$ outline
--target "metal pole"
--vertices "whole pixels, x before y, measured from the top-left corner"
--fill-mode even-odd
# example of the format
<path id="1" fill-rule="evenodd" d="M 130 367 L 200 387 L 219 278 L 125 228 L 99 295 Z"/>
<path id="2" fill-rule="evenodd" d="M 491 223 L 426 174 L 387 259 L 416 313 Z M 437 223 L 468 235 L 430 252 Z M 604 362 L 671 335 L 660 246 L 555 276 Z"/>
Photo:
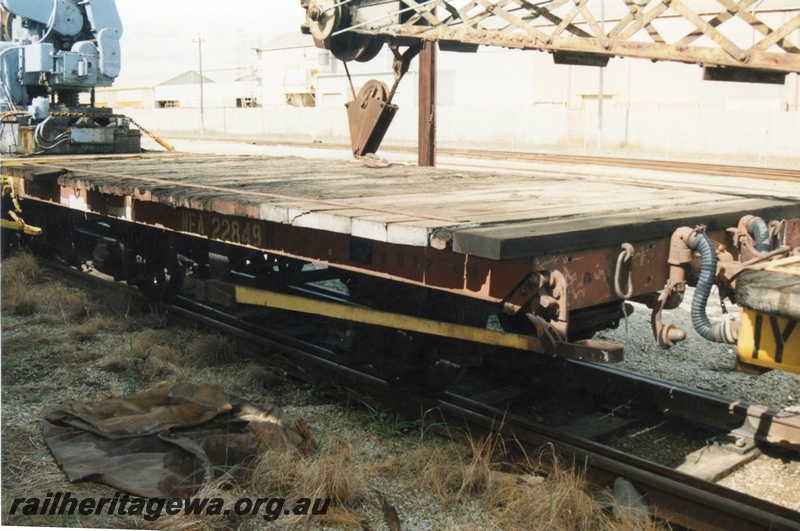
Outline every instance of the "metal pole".
<path id="1" fill-rule="evenodd" d="M 200 132 L 203 133 L 204 131 L 204 92 L 203 75 L 202 52 L 202 44 L 204 40 L 198 33 L 198 38 L 192 42 L 198 43 L 199 57 L 199 64 L 200 86 L 200 111 L 201 123 Z"/>
<path id="2" fill-rule="evenodd" d="M 436 42 L 428 41 L 419 56 L 419 78 L 418 157 L 418 166 L 435 166 L 436 154 L 436 95 L 437 87 L 436 78 L 437 46 Z"/>

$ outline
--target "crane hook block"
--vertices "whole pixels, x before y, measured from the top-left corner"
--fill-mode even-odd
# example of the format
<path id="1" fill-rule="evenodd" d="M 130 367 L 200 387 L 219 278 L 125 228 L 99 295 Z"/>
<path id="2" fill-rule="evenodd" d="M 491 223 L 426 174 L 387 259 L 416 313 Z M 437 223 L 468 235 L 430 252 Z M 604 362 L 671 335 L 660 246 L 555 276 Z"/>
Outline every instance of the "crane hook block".
<path id="1" fill-rule="evenodd" d="M 390 102 L 387 85 L 376 80 L 369 80 L 361 89 L 357 97 L 346 104 L 353 154 L 355 158 L 376 153 L 399 107 Z"/>

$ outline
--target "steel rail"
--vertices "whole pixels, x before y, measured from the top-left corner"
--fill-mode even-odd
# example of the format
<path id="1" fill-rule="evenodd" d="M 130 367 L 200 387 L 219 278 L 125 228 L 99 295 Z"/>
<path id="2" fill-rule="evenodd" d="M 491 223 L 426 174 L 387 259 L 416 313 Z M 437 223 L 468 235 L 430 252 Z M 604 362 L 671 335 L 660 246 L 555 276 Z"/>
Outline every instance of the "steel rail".
<path id="1" fill-rule="evenodd" d="M 180 299 L 178 304 L 162 304 L 161 309 L 171 318 L 215 329 L 270 351 L 273 363 L 301 380 L 317 384 L 328 382 L 356 390 L 363 396 L 377 397 L 397 408 L 416 413 L 420 411 L 438 411 L 449 426 L 459 426 L 465 423 L 472 436 L 491 432 L 501 434 L 507 442 L 516 441 L 529 456 L 542 447 L 552 447 L 560 457 L 586 470 L 587 478 L 594 487 L 602 488 L 612 483 L 618 477 L 623 477 L 635 485 L 646 497 L 655 515 L 673 524 L 700 530 L 757 529 L 784 530 L 797 529 L 800 524 L 800 514 L 787 508 L 720 486 L 579 437 L 537 424 L 502 410 L 450 393 L 438 397 L 422 397 L 409 394 L 391 386 L 382 380 L 336 362 L 335 355 L 326 349 L 243 321 L 188 299 Z M 108 281 L 59 265 L 58 270 L 84 283 L 103 283 Z"/>
<path id="2" fill-rule="evenodd" d="M 647 498 L 655 515 L 673 524 L 699 530 L 762 529 L 797 529 L 800 517 L 797 512 L 733 490 L 720 486 L 579 437 L 541 426 L 465 398 L 449 395 L 440 403 L 451 419 L 463 418 L 487 431 L 496 430 L 521 443 L 527 452 L 550 444 L 559 455 L 586 469 L 589 482 L 599 488 L 612 484 L 616 477 L 625 477 Z"/>
<path id="3" fill-rule="evenodd" d="M 517 151 L 456 148 L 443 148 L 437 146 L 437 152 L 439 156 L 495 160 L 502 160 L 537 163 L 589 165 L 663 171 L 673 173 L 688 173 L 772 180 L 783 180 L 793 182 L 800 182 L 800 169 L 773 167 L 763 167 L 729 164 L 718 164 L 701 162 L 664 160 L 645 158 L 566 154 L 554 154 Z M 319 149 L 350 149 L 349 145 L 333 143 L 329 144 L 310 144 L 297 142 L 259 141 L 232 139 L 219 137 L 201 139 L 221 142 L 238 143 L 265 146 L 278 146 Z M 381 148 L 386 152 L 416 153 L 416 148 L 397 146 Z M 190 137 L 174 137 L 186 140 L 198 140 Z"/>
<path id="4" fill-rule="evenodd" d="M 236 319 L 223 317 L 228 323 L 209 317 L 198 317 L 184 306 L 167 306 L 171 314 L 211 326 L 266 348 L 279 350 L 291 363 L 285 366 L 296 377 L 317 383 L 335 378 L 371 397 L 385 397 L 391 405 L 413 412 L 437 410 L 450 425 L 460 425 L 466 420 L 470 431 L 498 431 L 510 441 L 518 440 L 529 455 L 544 446 L 552 446 L 562 458 L 585 467 L 592 485 L 600 489 L 612 483 L 616 477 L 624 477 L 633 483 L 649 500 L 656 516 L 674 524 L 701 530 L 756 529 L 796 529 L 800 516 L 794 511 L 644 460 L 585 439 L 535 424 L 501 410 L 449 393 L 441 399 L 408 395 L 378 379 L 321 356 L 326 350 L 313 347 L 317 354 L 282 344 L 273 331 L 268 339 L 232 324 Z"/>
<path id="5" fill-rule="evenodd" d="M 724 164 L 716 164 L 685 161 L 669 161 L 653 159 L 561 154 L 528 153 L 515 151 L 501 151 L 458 149 L 439 149 L 441 155 L 460 156 L 467 158 L 484 158 L 492 160 L 501 159 L 529 162 L 560 163 L 570 163 L 584 165 L 606 166 L 665 171 L 676 173 L 696 173 L 734 177 L 745 177 L 761 179 L 777 179 L 800 182 L 800 170 L 785 168 L 764 168 Z"/>
<path id="6" fill-rule="evenodd" d="M 746 436 L 750 433 L 755 440 L 796 451 L 800 450 L 800 415 L 726 397 L 709 391 L 697 389 L 612 366 L 607 366 L 576 360 L 567 360 L 570 376 L 577 382 L 589 382 L 594 387 L 600 381 L 606 392 L 612 388 L 628 395 L 639 395 L 652 402 L 665 414 L 727 431 L 736 431 Z"/>
<path id="7" fill-rule="evenodd" d="M 258 335 L 208 317 L 196 317 L 185 307 L 169 306 L 169 312 L 212 326 L 264 347 L 281 350 L 283 356 L 295 358 L 293 375 L 306 381 L 314 374 L 325 380 L 344 378 L 346 384 L 371 397 L 388 397 L 389 404 L 413 412 L 437 410 L 450 425 L 461 425 L 466 420 L 468 429 L 474 434 L 493 431 L 501 433 L 508 441 L 519 441 L 530 456 L 541 447 L 552 446 L 561 457 L 587 469 L 587 476 L 594 487 L 602 488 L 613 483 L 616 477 L 626 477 L 647 497 L 656 516 L 674 524 L 697 530 L 764 529 L 779 530 L 797 529 L 800 516 L 794 511 L 694 477 L 579 437 L 533 423 L 498 409 L 449 393 L 440 398 L 409 396 L 379 379 L 330 360 L 295 348 L 282 345 L 275 338 L 266 339 Z"/>

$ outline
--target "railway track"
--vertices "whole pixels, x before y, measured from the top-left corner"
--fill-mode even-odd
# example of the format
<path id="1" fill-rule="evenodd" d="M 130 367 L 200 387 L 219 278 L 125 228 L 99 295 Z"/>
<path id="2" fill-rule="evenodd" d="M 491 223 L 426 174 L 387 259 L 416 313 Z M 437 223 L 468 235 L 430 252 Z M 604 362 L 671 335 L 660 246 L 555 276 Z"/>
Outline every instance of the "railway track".
<path id="1" fill-rule="evenodd" d="M 447 148 L 437 148 L 437 154 L 446 157 L 486 160 L 499 160 L 515 162 L 553 164 L 568 166 L 593 166 L 612 167 L 642 170 L 653 170 L 674 173 L 683 173 L 771 180 L 781 180 L 791 182 L 800 182 L 800 169 L 707 163 L 687 161 L 661 160 L 650 158 L 624 157 L 566 154 L 555 154 L 502 150 Z M 211 137 L 203 140 L 246 143 L 251 145 L 292 147 L 299 148 L 337 149 L 346 152 L 351 148 L 345 144 L 313 144 L 294 142 L 240 140 L 222 137 L 218 138 Z M 382 148 L 386 152 L 395 152 L 412 154 L 416 153 L 416 148 L 396 146 Z"/>
<path id="2" fill-rule="evenodd" d="M 552 447 L 563 458 L 586 468 L 587 478 L 597 489 L 612 484 L 617 477 L 626 478 L 646 497 L 655 516 L 671 524 L 696 529 L 797 529 L 800 518 L 796 512 L 673 469 L 614 449 L 595 441 L 509 413 L 507 406 L 489 404 L 475 396 L 447 393 L 436 396 L 413 396 L 392 387 L 382 380 L 343 365 L 335 354 L 326 348 L 306 340 L 262 327 L 185 298 L 180 298 L 173 304 L 165 304 L 160 308 L 173 320 L 215 329 L 281 355 L 276 363 L 292 376 L 316 385 L 335 383 L 360 397 L 377 398 L 381 406 L 416 415 L 421 411 L 437 411 L 440 419 L 450 426 L 462 426 L 474 435 L 491 432 L 500 433 L 507 441 L 516 440 L 529 456 L 545 445 Z M 570 374 L 584 382 L 602 381 L 607 387 L 628 389 L 640 398 L 644 396 L 672 415 L 686 418 L 725 430 L 737 426 L 750 426 L 752 438 L 764 444 L 776 444 L 796 450 L 800 445 L 800 422 L 796 417 L 625 371 L 578 362 L 570 365 Z M 98 277 L 68 268 L 56 267 L 57 275 L 71 283 L 83 286 L 96 285 Z"/>
<path id="3" fill-rule="evenodd" d="M 678 173 L 691 173 L 732 177 L 743 177 L 761 179 L 777 179 L 800 183 L 800 171 L 787 168 L 762 168 L 747 166 L 680 161 L 669 161 L 653 159 L 597 156 L 585 155 L 570 155 L 500 151 L 460 149 L 443 149 L 438 151 L 441 155 L 483 159 L 500 159 L 524 162 L 615 167 L 664 171 Z"/>

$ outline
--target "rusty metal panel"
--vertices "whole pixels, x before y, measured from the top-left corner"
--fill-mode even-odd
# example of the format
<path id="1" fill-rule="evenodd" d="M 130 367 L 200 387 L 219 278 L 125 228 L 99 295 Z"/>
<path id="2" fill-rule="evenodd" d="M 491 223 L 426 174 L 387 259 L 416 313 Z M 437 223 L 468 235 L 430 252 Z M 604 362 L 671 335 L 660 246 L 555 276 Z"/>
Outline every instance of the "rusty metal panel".
<path id="1" fill-rule="evenodd" d="M 530 273 L 530 260 L 524 259 L 498 262 L 448 251 L 365 240 L 346 235 L 264 221 L 240 216 L 183 208 L 174 208 L 163 204 L 140 200 L 133 200 L 133 217 L 138 222 L 222 242 L 245 246 L 299 259 L 323 263 L 349 270 L 429 287 L 487 301 L 499 303 Z"/>
<path id="2" fill-rule="evenodd" d="M 567 303 L 569 308 L 578 309 L 596 304 L 600 301 L 608 301 L 618 299 L 614 287 L 614 274 L 618 257 L 621 251 L 620 246 L 605 246 L 597 248 L 566 253 L 543 255 L 532 260 L 537 271 L 546 271 L 557 270 L 563 273 L 567 282 Z M 669 238 L 632 243 L 634 251 L 631 267 L 632 293 L 630 298 L 660 290 L 667 281 L 669 274 L 667 263 L 669 252 Z"/>

